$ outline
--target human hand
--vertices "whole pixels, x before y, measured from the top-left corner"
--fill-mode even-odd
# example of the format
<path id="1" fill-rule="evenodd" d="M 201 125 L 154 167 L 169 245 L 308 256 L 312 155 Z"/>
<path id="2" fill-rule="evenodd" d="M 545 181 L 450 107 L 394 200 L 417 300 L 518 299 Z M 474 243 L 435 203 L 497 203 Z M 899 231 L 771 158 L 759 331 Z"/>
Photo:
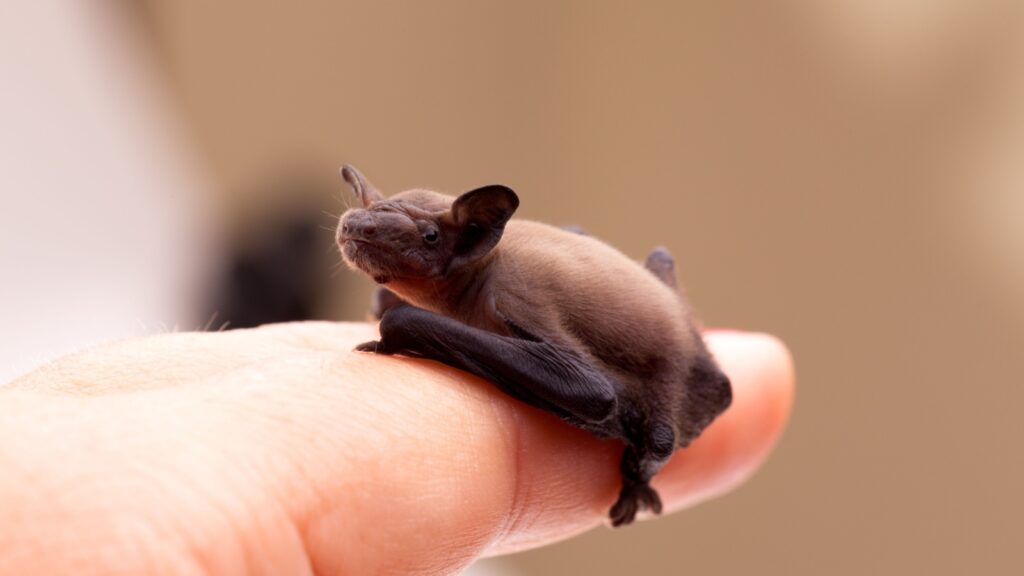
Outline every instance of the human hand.
<path id="1" fill-rule="evenodd" d="M 114 343 L 59 360 L 0 389 L 0 554 L 1 573 L 126 572 L 317 574 L 440 573 L 456 571 L 482 555 L 496 555 L 554 542 L 601 524 L 618 490 L 621 443 L 598 439 L 502 394 L 491 384 L 430 361 L 355 353 L 352 346 L 377 336 L 374 325 L 299 322 L 219 333 L 176 333 Z M 710 332 L 706 341 L 734 385 L 734 404 L 687 449 L 679 451 L 653 481 L 670 513 L 731 490 L 756 470 L 783 431 L 793 398 L 793 368 L 786 348 L 769 336 L 731 332 Z"/>

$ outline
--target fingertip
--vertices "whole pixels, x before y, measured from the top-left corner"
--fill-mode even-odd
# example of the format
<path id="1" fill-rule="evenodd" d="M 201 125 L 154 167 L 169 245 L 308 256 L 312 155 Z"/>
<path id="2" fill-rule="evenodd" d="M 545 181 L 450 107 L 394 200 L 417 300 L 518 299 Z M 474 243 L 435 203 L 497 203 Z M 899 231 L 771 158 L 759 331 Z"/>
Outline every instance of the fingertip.
<path id="1" fill-rule="evenodd" d="M 778 337 L 768 333 L 731 331 L 712 331 L 705 334 L 705 340 L 724 371 L 730 376 L 734 388 L 743 387 L 739 392 L 745 396 L 754 396 L 763 403 L 763 408 L 769 410 L 773 422 L 783 424 L 788 421 L 795 395 L 795 365 L 792 353 L 786 344 Z"/>

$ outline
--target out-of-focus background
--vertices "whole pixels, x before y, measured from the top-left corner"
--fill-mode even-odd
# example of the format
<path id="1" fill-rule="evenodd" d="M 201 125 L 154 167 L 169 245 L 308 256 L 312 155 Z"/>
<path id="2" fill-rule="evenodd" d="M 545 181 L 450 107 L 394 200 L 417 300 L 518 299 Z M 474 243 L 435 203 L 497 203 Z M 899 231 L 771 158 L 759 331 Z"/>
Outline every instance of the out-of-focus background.
<path id="1" fill-rule="evenodd" d="M 371 285 L 354 272 L 335 271 L 329 226 L 346 206 L 336 167 L 354 163 L 387 193 L 418 185 L 456 192 L 484 183 L 503 182 L 520 192 L 523 217 L 580 226 L 638 258 L 659 243 L 674 252 L 690 296 L 708 325 L 772 331 L 787 340 L 796 357 L 800 384 L 792 425 L 763 471 L 735 493 L 678 515 L 618 531 L 600 529 L 553 547 L 478 563 L 475 574 L 903 574 L 1020 574 L 1024 508 L 1024 160 L 1024 5 L 1000 0 L 775 0 L 763 2 L 266 2 L 5 0 L 0 12 L 0 382 L 62 353 L 105 339 L 164 330 L 233 327 L 291 318 L 363 319 Z"/>

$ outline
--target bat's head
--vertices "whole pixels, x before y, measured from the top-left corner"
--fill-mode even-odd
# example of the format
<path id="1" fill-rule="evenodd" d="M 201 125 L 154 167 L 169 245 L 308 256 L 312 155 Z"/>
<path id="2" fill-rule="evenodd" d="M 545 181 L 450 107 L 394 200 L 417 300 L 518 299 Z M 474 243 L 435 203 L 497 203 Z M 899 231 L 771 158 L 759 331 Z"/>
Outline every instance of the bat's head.
<path id="1" fill-rule="evenodd" d="M 442 279 L 454 272 L 478 262 L 496 246 L 502 235 L 506 223 L 518 207 L 518 197 L 511 189 L 500 185 L 485 186 L 465 193 L 456 198 L 426 190 L 410 190 L 385 198 L 356 168 L 346 165 L 341 168 L 341 176 L 352 188 L 360 207 L 350 209 L 341 216 L 336 233 L 337 243 L 347 264 L 366 273 L 379 283 L 384 284 L 397 279 L 409 281 Z"/>

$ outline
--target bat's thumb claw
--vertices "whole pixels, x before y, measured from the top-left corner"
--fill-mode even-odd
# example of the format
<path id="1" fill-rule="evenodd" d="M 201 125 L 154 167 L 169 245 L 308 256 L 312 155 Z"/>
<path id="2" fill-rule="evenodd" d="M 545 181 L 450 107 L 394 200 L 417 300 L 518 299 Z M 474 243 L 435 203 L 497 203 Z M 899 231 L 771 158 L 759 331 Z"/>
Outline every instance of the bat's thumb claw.
<path id="1" fill-rule="evenodd" d="M 380 345 L 380 341 L 368 341 L 370 342 L 365 342 L 358 345 L 354 348 L 355 351 L 364 352 L 368 352 L 375 353 L 379 351 Z"/>

